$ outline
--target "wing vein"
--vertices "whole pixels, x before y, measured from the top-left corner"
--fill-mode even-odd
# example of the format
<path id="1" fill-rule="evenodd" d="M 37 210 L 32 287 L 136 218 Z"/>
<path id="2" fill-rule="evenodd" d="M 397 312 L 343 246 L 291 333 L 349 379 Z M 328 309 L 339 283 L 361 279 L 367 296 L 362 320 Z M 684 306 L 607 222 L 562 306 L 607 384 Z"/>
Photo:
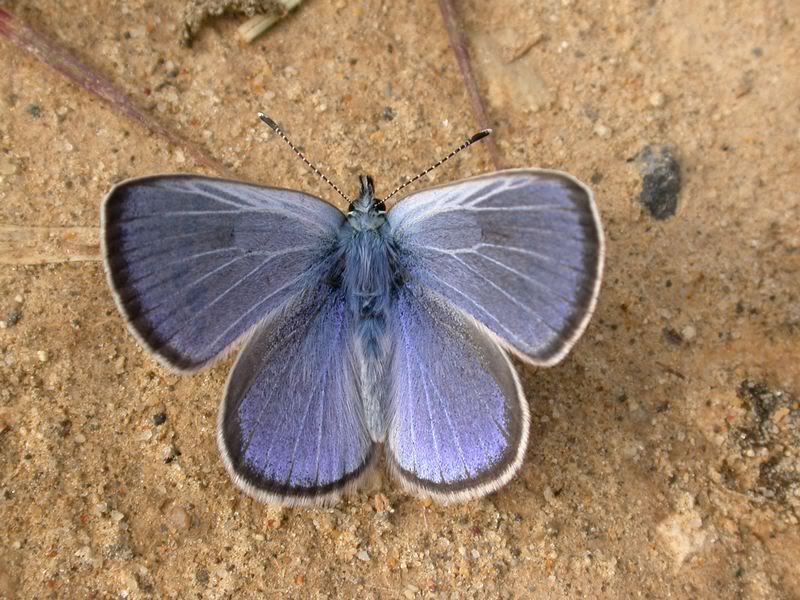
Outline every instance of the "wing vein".
<path id="1" fill-rule="evenodd" d="M 446 407 L 443 397 L 438 388 L 435 384 L 432 378 L 428 376 L 429 383 L 439 401 L 440 410 L 445 413 L 452 436 L 455 445 L 463 467 L 466 478 L 469 479 L 471 475 L 460 441 L 458 437 L 449 412 Z"/>
<path id="2" fill-rule="evenodd" d="M 252 427 L 247 437 L 247 441 L 242 446 L 241 456 L 246 457 L 247 453 L 264 414 L 267 409 L 274 394 L 275 388 L 271 387 L 269 395 L 265 399 L 259 411 L 258 417 L 254 422 Z M 283 377 L 284 374 L 292 365 L 291 361 L 286 361 L 281 370 L 279 376 Z M 295 335 L 299 329 L 297 328 L 288 333 L 285 339 L 285 343 L 288 343 Z M 264 362 L 274 355 L 278 346 L 274 346 L 264 358 Z M 266 458 L 268 458 L 269 450 L 268 450 Z"/>
<path id="3" fill-rule="evenodd" d="M 315 386 L 311 386 L 309 393 L 309 398 L 298 433 L 293 449 L 287 481 L 291 480 L 292 475 L 294 471 L 297 450 L 300 440 L 314 396 Z M 319 386 L 319 390 L 321 394 L 320 401 L 322 402 L 326 395 L 325 388 L 327 382 L 330 369 L 333 358 L 338 353 L 334 352 L 328 352 L 328 355 L 323 372 L 323 377 Z M 332 339 L 338 339 L 342 325 L 341 319 L 338 320 L 336 332 Z"/>
<path id="4" fill-rule="evenodd" d="M 510 300 L 515 304 L 530 314 L 558 336 L 560 331 L 547 321 L 538 313 L 518 300 L 500 287 L 491 280 L 457 256 L 451 253 L 446 253 L 464 266 L 466 268 Z"/>
<path id="5" fill-rule="evenodd" d="M 462 291 L 448 283 L 437 274 L 431 270 L 427 270 L 427 274 L 432 276 L 444 285 L 463 297 L 472 304 L 486 316 L 490 318 L 494 323 L 508 335 L 510 339 L 516 340 L 518 342 L 524 347 L 528 347 L 527 343 L 516 335 L 513 331 L 509 329 L 496 317 L 479 303 Z"/>
<path id="6" fill-rule="evenodd" d="M 549 287 L 535 279 L 509 266 L 504 263 L 479 252 L 472 252 L 474 254 L 483 258 L 499 266 L 516 275 L 522 279 L 540 287 L 548 294 L 557 299 L 571 306 L 573 301 L 563 296 L 554 289 Z"/>

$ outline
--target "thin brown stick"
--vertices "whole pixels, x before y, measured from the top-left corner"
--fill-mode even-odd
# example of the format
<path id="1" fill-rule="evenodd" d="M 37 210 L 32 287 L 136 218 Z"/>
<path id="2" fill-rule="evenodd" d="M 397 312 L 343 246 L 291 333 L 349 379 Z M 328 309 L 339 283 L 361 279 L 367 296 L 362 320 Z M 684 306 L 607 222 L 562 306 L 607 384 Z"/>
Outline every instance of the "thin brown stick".
<path id="1" fill-rule="evenodd" d="M 73 262 L 100 261 L 99 229 L 95 227 L 31 227 L 0 224 L 0 265 L 35 265 Z"/>
<path id="2" fill-rule="evenodd" d="M 451 0 L 439 0 L 439 5 L 452 48 L 461 72 L 474 114 L 481 129 L 487 129 L 491 128 L 472 70 L 467 49 L 462 34 L 460 25 L 458 21 L 455 9 Z M 501 169 L 501 162 L 499 152 L 493 138 L 489 137 L 485 143 L 495 169 Z"/>
<path id="3" fill-rule="evenodd" d="M 77 85 L 109 104 L 113 110 L 140 124 L 152 133 L 162 137 L 172 144 L 182 148 L 199 163 L 220 175 L 231 178 L 235 177 L 234 173 L 177 133 L 163 125 L 133 103 L 127 95 L 74 56 L 69 50 L 37 31 L 21 22 L 6 9 L 0 8 L 0 35 L 6 38 L 17 47 L 27 51 L 40 61 L 58 71 Z"/>

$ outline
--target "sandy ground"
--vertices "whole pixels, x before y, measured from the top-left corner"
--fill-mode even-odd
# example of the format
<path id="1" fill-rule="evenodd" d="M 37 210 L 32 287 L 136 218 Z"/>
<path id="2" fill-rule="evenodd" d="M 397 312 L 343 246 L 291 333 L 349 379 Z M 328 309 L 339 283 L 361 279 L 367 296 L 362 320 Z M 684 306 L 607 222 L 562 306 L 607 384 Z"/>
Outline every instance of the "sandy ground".
<path id="1" fill-rule="evenodd" d="M 79 262 L 65 262 L 58 246 L 43 258 L 32 248 L 0 267 L 0 565 L 0 598 L 253 598 L 577 598 L 800 598 L 800 366 L 800 152 L 800 4 L 792 1 L 720 2 L 705 0 L 594 2 L 499 0 L 490 4 L 472 0 L 459 4 L 504 165 L 561 168 L 593 184 L 608 235 L 608 267 L 598 309 L 586 334 L 563 364 L 543 371 L 520 366 L 532 410 L 532 439 L 522 471 L 505 489 L 481 501 L 445 508 L 407 496 L 385 478 L 375 477 L 362 492 L 329 509 L 275 509 L 247 498 L 230 483 L 215 448 L 214 429 L 217 406 L 231 359 L 188 379 L 168 374 L 141 350 L 117 313 L 91 241 Z M 254 116 L 265 108 L 346 190 L 355 191 L 358 173 L 371 173 L 383 194 L 477 129 L 436 3 L 311 0 L 255 44 L 243 47 L 235 37 L 238 18 L 211 21 L 190 49 L 179 45 L 183 0 L 18 0 L 5 3 L 21 18 L 58 38 L 155 115 L 246 179 L 312 191 L 344 207 Z M 100 200 L 113 183 L 125 177 L 168 171 L 203 172 L 184 150 L 149 134 L 11 44 L 0 39 L 0 226 L 72 229 L 93 238 Z M 656 221 L 637 202 L 643 179 L 636 156 L 650 144 L 671 144 L 680 163 L 682 183 L 676 216 Z M 492 170 L 488 154 L 479 146 L 433 174 L 429 181 L 442 182 Z M 45 246 L 58 229 L 32 229 Z"/>

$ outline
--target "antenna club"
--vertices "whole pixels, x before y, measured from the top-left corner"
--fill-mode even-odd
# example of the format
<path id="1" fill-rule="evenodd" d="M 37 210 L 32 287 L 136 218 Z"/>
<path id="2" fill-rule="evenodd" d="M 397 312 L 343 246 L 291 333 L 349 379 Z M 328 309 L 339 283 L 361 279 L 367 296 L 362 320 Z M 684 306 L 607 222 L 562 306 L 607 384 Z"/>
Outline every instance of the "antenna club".
<path id="1" fill-rule="evenodd" d="M 480 131 L 472 136 L 469 140 L 470 144 L 474 143 L 484 138 L 489 136 L 494 130 L 490 129 L 485 129 Z"/>
<path id="2" fill-rule="evenodd" d="M 279 128 L 276 122 L 269 117 L 263 113 L 259 112 L 258 115 L 259 119 L 263 121 L 267 125 L 274 131 L 278 131 Z"/>
<path id="3" fill-rule="evenodd" d="M 438 167 L 462 151 L 466 149 L 474 143 L 488 136 L 492 133 L 492 129 L 487 128 L 480 131 L 475 134 L 466 141 L 452 151 L 447 155 L 414 177 L 397 187 L 387 196 L 383 200 L 384 203 L 402 190 L 422 177 Z"/>
<path id="4" fill-rule="evenodd" d="M 309 168 L 342 197 L 345 201 L 350 202 L 350 198 L 345 194 L 332 182 L 313 164 L 305 157 L 301 151 L 296 148 L 276 123 L 270 118 L 261 112 L 257 112 L 259 119 L 272 129 Z"/>

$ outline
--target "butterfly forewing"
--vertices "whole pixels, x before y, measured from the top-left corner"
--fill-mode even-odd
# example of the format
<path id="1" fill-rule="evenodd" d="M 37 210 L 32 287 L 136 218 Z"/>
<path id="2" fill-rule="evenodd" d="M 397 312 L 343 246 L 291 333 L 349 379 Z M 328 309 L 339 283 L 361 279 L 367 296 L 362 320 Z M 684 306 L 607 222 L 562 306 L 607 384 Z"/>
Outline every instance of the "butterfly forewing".
<path id="1" fill-rule="evenodd" d="M 536 364 L 549 365 L 563 358 L 585 328 L 596 301 L 603 263 L 603 238 L 599 219 L 590 191 L 570 176 L 552 171 L 510 170 L 419 191 L 410 195 L 389 211 L 388 218 L 401 251 L 400 262 L 411 278 L 443 296 L 453 304 L 473 316 L 524 358 Z"/>
<path id="2" fill-rule="evenodd" d="M 318 272 L 344 218 L 341 212 L 323 201 L 303 193 L 190 175 L 166 175 L 130 180 L 115 187 L 107 197 L 102 208 L 104 258 L 109 281 L 119 305 L 136 337 L 166 365 L 181 370 L 193 370 L 211 361 L 265 317 L 286 304 L 302 290 L 317 284 Z"/>

